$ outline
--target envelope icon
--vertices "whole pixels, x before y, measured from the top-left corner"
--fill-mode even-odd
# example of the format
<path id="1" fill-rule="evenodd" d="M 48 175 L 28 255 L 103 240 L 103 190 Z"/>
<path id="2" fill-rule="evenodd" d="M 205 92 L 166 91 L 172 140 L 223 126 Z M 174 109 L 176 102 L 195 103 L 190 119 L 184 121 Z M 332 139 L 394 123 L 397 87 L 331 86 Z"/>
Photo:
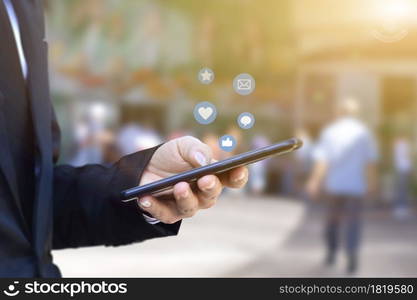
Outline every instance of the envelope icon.
<path id="1" fill-rule="evenodd" d="M 252 84 L 251 79 L 238 79 L 237 82 L 237 89 L 242 90 L 251 90 L 251 86 Z"/>

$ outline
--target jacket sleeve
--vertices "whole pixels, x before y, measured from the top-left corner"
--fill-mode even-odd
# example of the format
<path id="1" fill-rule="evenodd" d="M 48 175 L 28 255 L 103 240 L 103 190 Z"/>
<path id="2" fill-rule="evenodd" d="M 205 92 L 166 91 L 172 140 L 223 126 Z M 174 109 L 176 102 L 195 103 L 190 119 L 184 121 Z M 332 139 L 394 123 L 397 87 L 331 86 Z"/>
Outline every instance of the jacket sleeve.
<path id="1" fill-rule="evenodd" d="M 53 249 L 59 249 L 64 248 L 100 245 L 115 246 L 137 242 L 152 238 L 178 234 L 180 222 L 171 225 L 160 223 L 152 225 L 146 222 L 140 210 L 136 201 L 121 203 L 119 195 L 120 191 L 138 184 L 141 174 L 156 148 L 152 148 L 123 157 L 119 162 L 110 167 L 99 165 L 88 165 L 77 168 L 66 165 L 56 166 L 54 172 L 54 222 Z"/>
<path id="2" fill-rule="evenodd" d="M 93 246 L 97 245 L 118 246 L 153 238 L 174 235 L 178 233 L 180 222 L 169 224 L 160 223 L 152 225 L 146 222 L 136 201 L 121 203 L 119 195 L 120 191 L 137 185 L 144 170 L 157 147 L 149 149 L 126 156 L 110 167 L 99 165 L 88 165 L 81 167 L 74 167 L 67 165 L 54 166 L 54 187 L 53 199 L 54 203 L 53 238 L 53 249 L 59 249 L 71 247 Z M 55 122 L 53 129 L 55 142 L 59 137 L 59 128 Z M 55 144 L 54 154 L 58 154 L 59 144 Z"/>

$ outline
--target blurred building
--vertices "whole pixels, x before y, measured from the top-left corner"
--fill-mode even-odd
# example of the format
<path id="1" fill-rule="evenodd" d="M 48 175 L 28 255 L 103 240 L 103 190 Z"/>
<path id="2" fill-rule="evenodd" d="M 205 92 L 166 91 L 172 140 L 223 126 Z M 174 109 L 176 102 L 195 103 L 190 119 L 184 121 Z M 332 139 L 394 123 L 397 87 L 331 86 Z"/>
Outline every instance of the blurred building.
<path id="1" fill-rule="evenodd" d="M 415 149 L 417 138 L 416 113 L 417 45 L 414 41 L 417 33 L 417 21 L 413 17 L 417 11 L 417 2 L 410 0 L 335 1 L 331 0 L 237 1 L 212 0 L 202 3 L 183 0 L 167 1 L 142 0 L 121 2 L 108 0 L 46 1 L 47 25 L 53 98 L 64 136 L 63 161 L 69 161 L 78 144 L 75 133 L 87 110 L 100 102 L 106 108 L 106 116 L 100 125 L 115 134 L 126 124 L 134 122 L 143 127 L 153 128 L 163 139 L 181 132 L 202 138 L 209 132 L 215 136 L 222 136 L 235 121 L 240 112 L 249 111 L 256 116 L 255 128 L 242 132 L 243 138 L 242 151 L 250 148 L 249 140 L 258 135 L 264 135 L 272 142 L 294 135 L 294 129 L 304 128 L 312 136 L 312 145 L 317 131 L 333 117 L 337 100 L 347 95 L 357 97 L 362 103 L 363 119 L 376 131 L 382 154 L 382 175 L 387 199 L 393 190 L 393 142 L 398 135 L 408 135 Z M 220 112 L 216 121 L 208 127 L 195 122 L 192 116 L 193 105 L 201 101 L 212 101 Z M 256 80 L 256 90 L 250 96 L 240 96 L 233 92 L 231 81 L 238 73 L 249 72 Z M 215 81 L 208 86 L 200 84 L 196 77 L 199 69 L 208 65 L 215 73 Z M 273 172 L 284 168 L 278 163 Z"/>
<path id="2" fill-rule="evenodd" d="M 294 61 L 288 14 L 289 1 L 264 0 L 262 7 L 255 1 L 238 2 L 217 0 L 201 4 L 180 0 L 167 2 L 144 0 L 123 2 L 90 0 L 86 1 L 46 1 L 47 30 L 50 52 L 51 86 L 56 109 L 63 131 L 65 150 L 62 159 L 66 161 L 77 143 L 72 134 L 88 108 L 99 101 L 106 107 L 109 117 L 104 121 L 107 128 L 115 131 L 134 120 L 141 126 L 152 127 L 165 137 L 179 131 L 203 137 L 208 130 L 220 137 L 235 123 L 240 112 L 249 111 L 256 116 L 256 129 L 244 133 L 247 141 L 259 132 L 274 140 L 290 137 L 292 130 L 293 106 L 292 102 Z M 208 128 L 195 122 L 192 116 L 193 105 L 201 101 L 214 102 L 220 113 L 215 123 Z M 244 72 L 250 73 L 257 79 L 256 90 L 252 95 L 244 97 L 234 93 L 231 82 L 235 75 Z M 209 86 L 204 86 L 197 79 L 197 73 L 204 65 L 214 69 L 216 80 Z M 249 142 L 242 146 L 242 150 L 250 148 Z M 239 14 L 235 14 L 237 4 L 239 8 Z"/>

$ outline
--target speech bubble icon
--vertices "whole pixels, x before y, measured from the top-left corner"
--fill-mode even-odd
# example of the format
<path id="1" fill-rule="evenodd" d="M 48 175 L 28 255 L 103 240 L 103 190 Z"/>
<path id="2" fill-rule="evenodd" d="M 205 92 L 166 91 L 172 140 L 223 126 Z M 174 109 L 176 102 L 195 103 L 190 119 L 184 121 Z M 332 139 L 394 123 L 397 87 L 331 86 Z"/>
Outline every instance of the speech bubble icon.
<path id="1" fill-rule="evenodd" d="M 245 127 L 251 123 L 252 121 L 252 119 L 248 116 L 243 116 L 240 120 L 240 121 Z"/>
<path id="2" fill-rule="evenodd" d="M 241 114 L 240 114 L 237 120 L 238 125 L 243 129 L 248 129 L 252 127 L 253 127 L 255 120 L 254 116 L 250 113 L 249 112 L 245 112 Z"/>

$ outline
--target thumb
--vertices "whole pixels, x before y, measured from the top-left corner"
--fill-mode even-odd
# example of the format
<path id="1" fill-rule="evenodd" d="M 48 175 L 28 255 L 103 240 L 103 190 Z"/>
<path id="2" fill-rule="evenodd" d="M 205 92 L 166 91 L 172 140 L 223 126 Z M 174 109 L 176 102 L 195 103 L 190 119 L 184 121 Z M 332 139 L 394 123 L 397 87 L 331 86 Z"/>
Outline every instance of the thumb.
<path id="1" fill-rule="evenodd" d="M 206 165 L 211 162 L 212 158 L 212 152 L 210 147 L 202 142 L 198 139 L 193 137 L 185 137 L 178 140 L 178 148 L 181 155 L 184 160 L 189 163 L 194 167 L 198 167 Z"/>

